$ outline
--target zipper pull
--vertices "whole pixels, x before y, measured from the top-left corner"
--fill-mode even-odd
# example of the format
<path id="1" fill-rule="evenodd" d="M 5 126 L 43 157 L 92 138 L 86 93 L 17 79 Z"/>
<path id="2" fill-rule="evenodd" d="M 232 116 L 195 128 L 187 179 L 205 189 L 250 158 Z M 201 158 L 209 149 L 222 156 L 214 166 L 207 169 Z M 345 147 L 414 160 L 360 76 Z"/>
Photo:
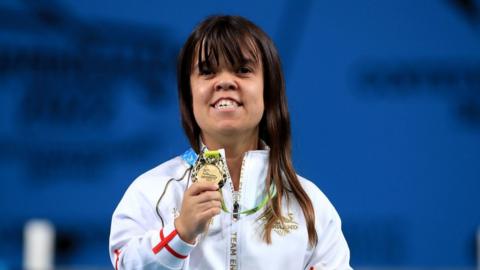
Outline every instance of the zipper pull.
<path id="1" fill-rule="evenodd" d="M 234 221 L 237 221 L 239 218 L 239 205 L 237 201 L 235 201 L 233 207 L 233 217 Z"/>

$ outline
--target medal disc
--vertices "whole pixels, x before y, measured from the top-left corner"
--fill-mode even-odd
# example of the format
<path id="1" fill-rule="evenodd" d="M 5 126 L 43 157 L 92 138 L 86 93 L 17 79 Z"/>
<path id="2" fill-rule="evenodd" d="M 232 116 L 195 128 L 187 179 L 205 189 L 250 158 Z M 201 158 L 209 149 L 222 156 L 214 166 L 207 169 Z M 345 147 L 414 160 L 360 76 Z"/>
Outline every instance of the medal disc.
<path id="1" fill-rule="evenodd" d="M 197 176 L 197 181 L 200 182 L 206 182 L 218 184 L 223 180 L 223 172 L 216 166 L 212 164 L 206 164 L 199 168 Z"/>
<path id="2" fill-rule="evenodd" d="M 227 177 L 226 174 L 226 169 L 222 159 L 218 151 L 208 151 L 199 155 L 193 169 L 192 176 L 193 182 L 209 183 L 216 184 L 221 188 L 225 182 Z"/>

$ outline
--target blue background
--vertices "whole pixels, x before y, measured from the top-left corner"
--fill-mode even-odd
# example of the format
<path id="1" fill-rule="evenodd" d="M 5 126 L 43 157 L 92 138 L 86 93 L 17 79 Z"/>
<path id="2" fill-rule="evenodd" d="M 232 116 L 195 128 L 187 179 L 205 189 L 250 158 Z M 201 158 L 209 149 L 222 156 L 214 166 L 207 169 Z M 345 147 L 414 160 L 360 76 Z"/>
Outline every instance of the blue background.
<path id="1" fill-rule="evenodd" d="M 47 218 L 57 227 L 56 264 L 60 266 L 90 266 L 109 267 L 108 238 L 111 214 L 127 187 L 136 176 L 185 150 L 188 146 L 180 125 L 175 82 L 175 60 L 181 46 L 196 23 L 211 14 L 238 14 L 251 19 L 270 34 L 280 50 L 287 82 L 287 90 L 293 127 L 294 163 L 299 174 L 315 181 L 331 200 L 341 215 L 345 233 L 351 249 L 353 266 L 468 267 L 475 265 L 475 236 L 480 224 L 480 1 L 470 0 L 444 1 L 380 0 L 358 1 L 181 1 L 1 0 L 0 8 L 0 264 L 10 268 L 20 267 L 22 257 L 22 230 L 26 221 L 33 218 Z"/>

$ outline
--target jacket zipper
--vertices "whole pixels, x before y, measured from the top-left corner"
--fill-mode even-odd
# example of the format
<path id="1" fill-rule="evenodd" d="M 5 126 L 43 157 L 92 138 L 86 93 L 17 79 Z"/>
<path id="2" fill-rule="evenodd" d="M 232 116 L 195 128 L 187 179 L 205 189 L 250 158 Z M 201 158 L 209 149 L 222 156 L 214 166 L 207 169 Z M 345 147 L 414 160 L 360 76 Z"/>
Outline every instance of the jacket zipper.
<path id="1" fill-rule="evenodd" d="M 239 204 L 242 187 L 242 180 L 244 168 L 245 161 L 247 157 L 248 153 L 248 151 L 243 158 L 242 161 L 241 169 L 239 179 L 239 187 L 238 191 L 235 191 L 233 185 L 233 181 L 232 183 L 233 203 L 233 209 L 232 213 L 233 219 L 234 221 L 238 221 L 240 219 L 240 215 L 239 211 L 240 206 Z"/>
<path id="2" fill-rule="evenodd" d="M 247 157 L 248 151 L 243 158 L 241 168 L 239 180 L 239 187 L 238 191 L 235 191 L 233 181 L 231 181 L 231 187 L 233 203 L 232 218 L 233 222 L 239 221 L 240 217 L 240 207 L 239 203 L 241 195 L 242 185 L 242 180 L 245 161 Z M 238 226 L 236 230 L 231 232 L 230 239 L 230 253 L 229 268 L 227 269 L 234 270 L 239 270 L 238 263 Z M 231 175 L 230 178 L 231 180 Z"/>
<path id="3" fill-rule="evenodd" d="M 233 209 L 233 217 L 234 221 L 237 221 L 239 218 L 239 204 L 237 200 L 234 200 Z M 235 195 L 237 194 L 234 194 L 234 197 L 239 197 Z M 234 192 L 236 193 L 238 192 Z"/>

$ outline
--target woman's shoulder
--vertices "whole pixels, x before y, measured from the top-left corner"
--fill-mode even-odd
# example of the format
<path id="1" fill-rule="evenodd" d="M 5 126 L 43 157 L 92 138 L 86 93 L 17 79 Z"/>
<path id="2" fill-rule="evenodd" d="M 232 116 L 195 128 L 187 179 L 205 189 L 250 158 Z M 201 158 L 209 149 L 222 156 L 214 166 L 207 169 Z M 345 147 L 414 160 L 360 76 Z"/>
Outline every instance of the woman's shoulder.
<path id="1" fill-rule="evenodd" d="M 331 204 L 328 198 L 327 197 L 319 187 L 312 181 L 299 175 L 297 175 L 298 179 L 299 179 L 300 183 L 312 201 L 313 203 L 313 201 L 317 202 L 321 204 Z"/>
<path id="2" fill-rule="evenodd" d="M 329 223 L 332 219 L 336 220 L 339 219 L 338 214 L 335 208 L 329 199 L 321 189 L 313 182 L 301 176 L 297 175 L 298 178 L 302 186 L 312 202 L 315 212 L 317 220 L 322 220 Z"/>
<path id="3" fill-rule="evenodd" d="M 130 185 L 129 189 L 134 189 L 149 190 L 158 188 L 160 186 L 165 186 L 170 179 L 176 179 L 180 180 L 188 174 L 185 173 L 189 170 L 189 165 L 183 160 L 181 156 L 178 156 L 162 163 L 138 176 Z"/>

